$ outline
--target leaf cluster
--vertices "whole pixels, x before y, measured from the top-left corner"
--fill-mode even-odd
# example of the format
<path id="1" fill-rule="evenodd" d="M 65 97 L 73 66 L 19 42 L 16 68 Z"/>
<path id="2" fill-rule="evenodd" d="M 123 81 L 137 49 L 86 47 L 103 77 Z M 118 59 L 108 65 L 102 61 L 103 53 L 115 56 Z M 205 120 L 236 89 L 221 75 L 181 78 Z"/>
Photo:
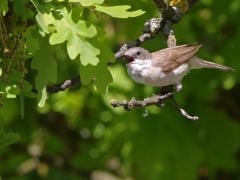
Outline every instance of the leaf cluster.
<path id="1" fill-rule="evenodd" d="M 103 93 L 107 92 L 107 85 L 113 81 L 111 74 L 107 68 L 107 62 L 115 62 L 115 58 L 111 50 L 99 41 L 99 37 L 105 35 L 105 31 L 84 18 L 85 11 L 90 11 L 96 14 L 101 13 L 106 13 L 113 17 L 122 18 L 134 17 L 140 15 L 144 12 L 140 10 L 130 12 L 126 10 L 131 6 L 118 6 L 106 7 L 101 4 L 105 1 L 96 0 L 88 1 L 81 0 L 59 1 L 54 1 L 25 0 L 13 1 L 3 0 L 0 5 L 2 24 L 1 23 L 2 44 L 1 46 L 4 50 L 1 55 L 1 90 L 2 96 L 8 97 L 16 97 L 16 95 L 26 96 L 31 98 L 37 96 L 38 106 L 43 107 L 48 96 L 46 88 L 49 83 L 57 83 L 58 54 L 65 53 L 72 60 L 79 60 L 79 73 L 81 77 L 81 83 L 85 85 L 89 83 L 94 78 L 96 82 L 96 89 Z M 24 78 L 27 72 L 35 68 L 37 71 L 34 88 L 39 93 L 35 96 L 31 92 L 30 84 Z M 25 61 L 32 58 L 31 69 L 25 69 Z M 16 83 L 11 79 L 11 75 L 15 77 L 20 73 L 22 75 L 18 78 L 15 78 Z M 16 34 L 12 41 L 9 40 L 12 35 Z M 15 27 L 14 23 L 17 23 L 19 27 Z"/>

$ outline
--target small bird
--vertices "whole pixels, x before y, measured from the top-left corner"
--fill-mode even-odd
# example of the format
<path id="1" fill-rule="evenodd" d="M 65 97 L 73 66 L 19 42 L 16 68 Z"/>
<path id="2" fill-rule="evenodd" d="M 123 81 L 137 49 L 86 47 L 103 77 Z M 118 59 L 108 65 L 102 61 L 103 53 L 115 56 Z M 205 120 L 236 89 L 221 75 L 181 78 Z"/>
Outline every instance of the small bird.
<path id="1" fill-rule="evenodd" d="M 125 59 L 126 57 L 127 65 L 126 63 L 128 73 L 134 81 L 147 85 L 152 86 L 159 87 L 171 85 L 176 85 L 176 90 L 173 92 L 179 92 L 182 88 L 181 81 L 184 76 L 188 73 L 190 69 L 209 68 L 214 68 L 223 70 L 228 71 L 234 71 L 234 69 L 218 64 L 212 62 L 206 61 L 196 56 L 195 54 L 199 49 L 203 45 L 188 44 L 184 44 L 186 45 L 175 46 L 167 48 L 151 53 L 144 49 L 140 47 L 135 47 L 128 49 L 124 54 Z"/>

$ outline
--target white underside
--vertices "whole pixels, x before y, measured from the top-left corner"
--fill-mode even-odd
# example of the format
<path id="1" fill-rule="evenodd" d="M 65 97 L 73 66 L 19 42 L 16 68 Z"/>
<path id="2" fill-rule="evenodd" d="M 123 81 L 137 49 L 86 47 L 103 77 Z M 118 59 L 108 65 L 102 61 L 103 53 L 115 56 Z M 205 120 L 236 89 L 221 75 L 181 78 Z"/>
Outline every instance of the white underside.
<path id="1" fill-rule="evenodd" d="M 158 67 L 152 67 L 151 65 L 151 61 L 149 60 L 141 60 L 135 59 L 134 61 L 127 65 L 127 71 L 128 73 L 134 81 L 147 85 L 151 86 L 160 87 L 170 85 L 174 85 L 179 84 L 182 79 L 187 73 L 189 68 L 187 63 L 184 63 L 177 68 L 170 72 L 162 72 L 162 69 Z"/>

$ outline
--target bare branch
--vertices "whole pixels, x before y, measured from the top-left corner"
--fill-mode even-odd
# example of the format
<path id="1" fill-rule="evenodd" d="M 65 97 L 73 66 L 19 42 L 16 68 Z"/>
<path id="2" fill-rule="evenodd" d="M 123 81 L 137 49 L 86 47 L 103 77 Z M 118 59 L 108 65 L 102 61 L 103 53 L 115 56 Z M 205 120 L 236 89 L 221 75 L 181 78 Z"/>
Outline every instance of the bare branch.
<path id="1" fill-rule="evenodd" d="M 156 96 L 151 96 L 153 97 L 142 100 L 137 100 L 133 97 L 129 102 L 125 100 L 124 100 L 121 102 L 120 102 L 116 100 L 111 100 L 111 105 L 115 108 L 121 106 L 123 106 L 125 110 L 131 111 L 130 110 L 133 108 L 139 107 L 142 108 L 148 106 L 155 105 L 160 107 L 164 106 L 164 105 L 163 101 L 158 99 Z"/>
<path id="2" fill-rule="evenodd" d="M 115 56 L 116 60 L 118 60 L 123 57 L 123 55 L 126 50 L 122 50 L 118 51 L 116 54 L 115 52 Z"/>
<path id="3" fill-rule="evenodd" d="M 192 116 L 188 115 L 188 113 L 178 105 L 174 98 L 173 93 L 177 91 L 175 90 L 174 92 L 173 87 L 173 85 L 169 85 L 171 86 L 165 86 L 160 89 L 160 95 L 152 95 L 152 97 L 151 98 L 147 98 L 143 100 L 137 100 L 133 97 L 129 102 L 125 100 L 124 100 L 121 102 L 120 102 L 116 100 L 111 100 L 110 103 L 114 108 L 122 106 L 124 107 L 124 109 L 129 111 L 133 108 L 139 107 L 142 108 L 148 106 L 150 106 L 155 105 L 159 107 L 163 107 L 164 105 L 164 101 L 168 98 L 170 98 L 174 104 L 179 110 L 182 114 L 184 116 L 189 119 L 194 120 L 198 120 L 198 117 L 196 116 Z"/>
<path id="4" fill-rule="evenodd" d="M 174 14 L 174 9 L 170 6 L 166 0 L 153 0 L 156 6 L 161 13 L 164 19 L 172 19 L 172 17 L 173 17 L 175 13 Z"/>
<path id="5" fill-rule="evenodd" d="M 139 46 L 146 41 L 151 39 L 155 38 L 155 37 L 160 31 L 160 24 L 162 20 L 161 16 L 160 18 L 153 18 L 149 20 L 144 23 L 144 28 L 142 30 L 142 35 L 137 38 L 136 40 L 132 41 L 130 41 L 122 46 L 120 49 L 120 51 L 121 51 L 126 50 L 132 47 L 137 47 Z M 116 53 L 115 56 L 116 58 Z"/>
<path id="6" fill-rule="evenodd" d="M 150 106 L 155 105 L 159 107 L 163 107 L 164 105 L 164 100 L 169 96 L 162 96 L 164 97 L 158 96 L 151 96 L 153 97 L 142 100 L 137 100 L 133 97 L 129 102 L 125 100 L 124 100 L 121 102 L 120 102 L 116 100 L 111 100 L 110 103 L 114 108 L 122 106 L 124 107 L 124 109 L 129 111 L 133 108 L 139 107 L 142 108 L 148 106 Z M 178 105 L 173 96 L 170 97 L 174 104 L 179 110 L 182 114 L 184 116 L 189 119 L 193 120 L 197 120 L 200 119 L 196 116 L 191 116 L 187 114 L 187 112 Z"/>
<path id="7" fill-rule="evenodd" d="M 80 83 L 81 82 L 80 77 L 81 76 L 77 76 L 73 78 L 65 81 L 65 82 L 51 86 L 49 86 L 47 87 L 47 91 L 49 94 L 58 93 L 60 91 L 64 91 L 68 88 L 76 85 Z"/>

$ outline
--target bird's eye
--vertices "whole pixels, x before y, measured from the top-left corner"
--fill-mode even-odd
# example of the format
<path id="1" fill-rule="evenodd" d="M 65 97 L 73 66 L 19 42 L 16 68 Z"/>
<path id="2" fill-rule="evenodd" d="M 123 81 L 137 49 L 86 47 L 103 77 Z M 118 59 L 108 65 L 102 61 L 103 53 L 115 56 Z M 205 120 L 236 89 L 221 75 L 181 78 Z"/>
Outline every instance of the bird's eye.
<path id="1" fill-rule="evenodd" d="M 140 52 L 138 50 L 137 55 L 140 55 Z"/>

